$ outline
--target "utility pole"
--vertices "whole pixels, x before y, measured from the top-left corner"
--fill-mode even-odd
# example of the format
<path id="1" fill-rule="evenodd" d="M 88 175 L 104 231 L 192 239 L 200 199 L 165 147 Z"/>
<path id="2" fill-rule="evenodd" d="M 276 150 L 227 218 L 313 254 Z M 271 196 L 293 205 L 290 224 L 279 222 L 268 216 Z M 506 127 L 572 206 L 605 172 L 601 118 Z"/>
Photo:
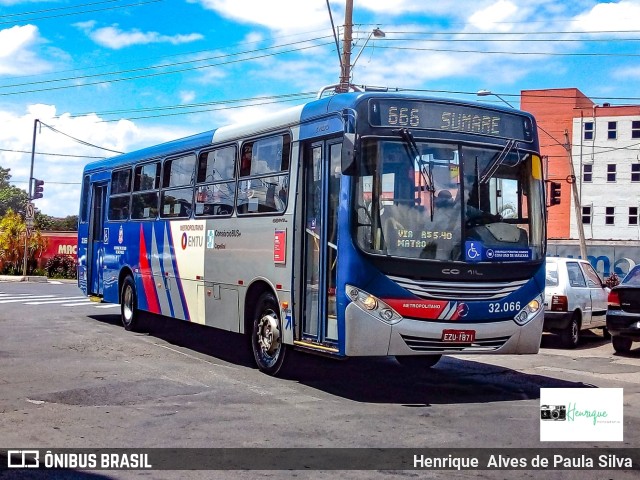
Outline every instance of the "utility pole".
<path id="1" fill-rule="evenodd" d="M 351 64 L 352 29 L 353 25 L 352 21 L 353 11 L 353 0 L 346 0 L 345 18 L 344 29 L 343 48 L 341 73 L 339 89 L 339 93 L 344 93 L 349 91 L 351 71 Z"/>
<path id="2" fill-rule="evenodd" d="M 571 173 L 571 179 L 572 193 L 574 204 L 577 228 L 578 232 L 580 252 L 581 258 L 587 259 L 586 243 L 584 233 L 584 229 L 582 219 L 582 215 L 580 199 L 577 184 L 577 180 L 575 175 L 575 171 L 572 159 L 571 146 L 569 139 L 568 129 L 567 131 L 566 128 L 564 132 L 565 140 L 564 148 L 566 149 Z"/>
<path id="3" fill-rule="evenodd" d="M 28 212 L 31 207 L 32 197 L 33 191 L 32 193 L 33 174 L 37 128 L 39 120 L 35 118 L 34 123 L 32 144 L 31 161 L 29 183 L 28 200 L 25 206 L 25 212 Z M 32 225 L 29 227 L 29 219 L 28 221 L 29 214 L 25 213 L 25 219 L 27 226 L 25 233 L 24 255 L 23 260 L 23 275 L 27 277 L 28 249 L 28 243 L 29 235 Z M 33 217 L 31 217 L 30 221 L 33 222 Z"/>

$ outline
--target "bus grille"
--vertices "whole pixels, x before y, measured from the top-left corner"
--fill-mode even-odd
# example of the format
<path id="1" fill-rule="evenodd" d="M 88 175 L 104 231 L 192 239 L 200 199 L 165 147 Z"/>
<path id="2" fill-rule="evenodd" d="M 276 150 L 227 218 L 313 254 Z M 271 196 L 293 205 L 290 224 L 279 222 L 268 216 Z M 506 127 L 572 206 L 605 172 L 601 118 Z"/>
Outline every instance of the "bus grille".
<path id="1" fill-rule="evenodd" d="M 411 279 L 403 277 L 389 276 L 390 279 L 420 298 L 427 299 L 455 300 L 462 301 L 495 300 L 503 298 L 522 287 L 528 280 L 523 280 L 508 282 L 458 282 L 424 281 Z"/>
<path id="2" fill-rule="evenodd" d="M 451 353 L 463 353 L 486 352 L 497 350 L 501 347 L 509 340 L 510 336 L 505 336 L 481 339 L 477 339 L 471 343 L 460 343 L 444 342 L 437 338 L 430 338 L 401 335 L 408 347 L 415 351 L 420 352 Z"/>

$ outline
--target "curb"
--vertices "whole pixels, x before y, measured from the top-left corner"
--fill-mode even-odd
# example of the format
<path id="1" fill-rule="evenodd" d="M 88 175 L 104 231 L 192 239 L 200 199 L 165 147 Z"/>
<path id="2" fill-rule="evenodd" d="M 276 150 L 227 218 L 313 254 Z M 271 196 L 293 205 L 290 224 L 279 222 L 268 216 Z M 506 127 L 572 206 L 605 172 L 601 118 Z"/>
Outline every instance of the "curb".
<path id="1" fill-rule="evenodd" d="M 44 283 L 48 282 L 48 278 L 45 276 L 20 276 L 4 275 L 0 275 L 0 282 L 37 282 Z"/>

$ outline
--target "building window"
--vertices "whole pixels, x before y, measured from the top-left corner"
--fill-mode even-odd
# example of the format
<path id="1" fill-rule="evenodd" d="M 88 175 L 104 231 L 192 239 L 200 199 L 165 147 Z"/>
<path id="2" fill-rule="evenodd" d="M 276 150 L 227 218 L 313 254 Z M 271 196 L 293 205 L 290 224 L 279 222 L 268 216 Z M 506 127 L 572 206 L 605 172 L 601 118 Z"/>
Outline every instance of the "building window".
<path id="1" fill-rule="evenodd" d="M 609 122 L 608 123 L 608 139 L 616 139 L 617 137 L 617 122 L 613 121 Z"/>
<path id="2" fill-rule="evenodd" d="M 640 138 L 640 121 L 632 121 L 632 130 L 631 137 L 634 138 Z"/>
<path id="3" fill-rule="evenodd" d="M 584 125 L 584 140 L 591 140 L 595 137 L 593 137 L 594 133 L 594 123 L 592 122 L 585 122 Z"/>
<path id="4" fill-rule="evenodd" d="M 640 163 L 634 163 L 636 164 L 631 164 L 631 181 L 634 182 L 640 182 Z"/>
<path id="5" fill-rule="evenodd" d="M 628 218 L 629 225 L 638 225 L 638 207 L 629 207 L 629 220 Z"/>
<path id="6" fill-rule="evenodd" d="M 605 216 L 605 224 L 608 225 L 614 225 L 615 207 L 606 207 Z"/>
<path id="7" fill-rule="evenodd" d="M 592 182 L 593 165 L 589 164 L 585 164 L 584 166 L 583 164 L 583 182 Z"/>
<path id="8" fill-rule="evenodd" d="M 592 207 L 590 206 L 583 206 L 582 209 L 582 223 L 585 224 L 591 224 L 592 211 Z"/>
<path id="9" fill-rule="evenodd" d="M 607 182 L 615 182 L 616 180 L 616 164 L 608 164 L 607 167 Z"/>

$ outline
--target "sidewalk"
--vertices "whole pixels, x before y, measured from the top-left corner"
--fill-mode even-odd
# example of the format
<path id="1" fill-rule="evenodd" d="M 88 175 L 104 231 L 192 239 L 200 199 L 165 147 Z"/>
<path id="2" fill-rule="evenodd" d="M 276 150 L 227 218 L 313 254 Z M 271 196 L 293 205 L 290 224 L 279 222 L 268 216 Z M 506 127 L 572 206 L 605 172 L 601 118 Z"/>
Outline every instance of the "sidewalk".
<path id="1" fill-rule="evenodd" d="M 4 275 L 0 275 L 0 282 L 48 282 L 48 278 L 45 276 L 36 276 L 30 275 L 24 276 Z"/>

